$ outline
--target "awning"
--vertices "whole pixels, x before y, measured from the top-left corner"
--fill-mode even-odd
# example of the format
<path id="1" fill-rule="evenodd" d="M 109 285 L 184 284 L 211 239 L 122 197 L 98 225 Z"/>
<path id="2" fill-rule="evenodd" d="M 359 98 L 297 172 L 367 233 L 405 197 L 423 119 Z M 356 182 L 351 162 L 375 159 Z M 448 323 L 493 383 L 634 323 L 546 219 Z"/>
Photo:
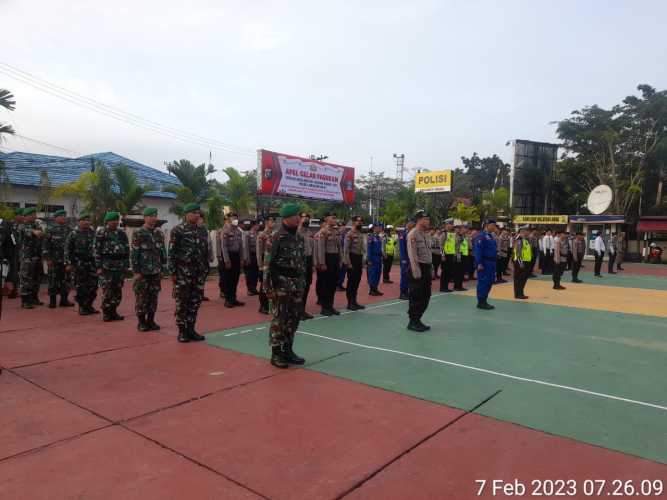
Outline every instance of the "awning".
<path id="1" fill-rule="evenodd" d="M 637 232 L 667 232 L 667 218 L 665 219 L 656 219 L 640 220 L 637 226 Z"/>

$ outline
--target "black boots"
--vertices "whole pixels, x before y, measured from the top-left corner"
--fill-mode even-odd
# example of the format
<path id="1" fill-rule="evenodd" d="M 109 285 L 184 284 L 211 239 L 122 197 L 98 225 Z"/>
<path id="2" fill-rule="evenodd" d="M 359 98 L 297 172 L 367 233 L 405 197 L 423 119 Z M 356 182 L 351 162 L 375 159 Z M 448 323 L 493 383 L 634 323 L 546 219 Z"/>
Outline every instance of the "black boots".
<path id="1" fill-rule="evenodd" d="M 333 307 L 331 308 L 322 308 L 321 313 L 321 315 L 325 316 L 329 316 L 340 315 L 340 312 L 334 308 Z"/>
<path id="2" fill-rule="evenodd" d="M 61 298 L 59 306 L 62 307 L 70 307 L 74 306 L 74 304 L 68 301 L 68 294 L 64 293 L 62 295 L 61 293 Z"/>
<path id="3" fill-rule="evenodd" d="M 190 337 L 188 333 L 188 331 L 186 327 L 179 327 L 179 329 L 178 342 L 185 343 L 190 342 Z"/>
<path id="4" fill-rule="evenodd" d="M 107 322 L 118 321 L 124 320 L 124 317 L 118 314 L 115 309 L 113 310 L 108 310 L 103 312 L 103 321 Z"/>
<path id="5" fill-rule="evenodd" d="M 430 330 L 430 327 L 422 323 L 421 320 L 413 320 L 411 319 L 408 324 L 407 329 L 412 331 L 419 332 L 424 332 Z"/>
<path id="6" fill-rule="evenodd" d="M 355 300 L 356 301 L 350 302 L 348 304 L 347 309 L 353 311 L 362 310 L 366 307 L 360 304 Z"/>
<path id="7" fill-rule="evenodd" d="M 496 307 L 491 305 L 485 300 L 478 302 L 477 307 L 478 309 L 487 310 L 492 310 Z"/>
<path id="8" fill-rule="evenodd" d="M 146 317 L 146 323 L 148 326 L 150 330 L 156 331 L 160 330 L 160 326 L 155 322 L 155 313 L 148 313 Z"/>
<path id="9" fill-rule="evenodd" d="M 305 364 L 305 359 L 297 355 L 293 350 L 293 344 L 289 343 L 282 346 L 276 346 L 272 347 L 272 354 L 270 362 L 272 365 L 282 369 L 288 368 L 289 364 L 297 365 L 301 365 Z"/>
<path id="10" fill-rule="evenodd" d="M 406 293 L 401 293 L 399 297 L 400 300 L 409 300 L 409 295 Z"/>
<path id="11" fill-rule="evenodd" d="M 291 342 L 285 346 L 286 357 L 286 361 L 290 364 L 301 365 L 305 364 L 306 360 L 296 354 L 293 350 L 293 342 Z"/>
<path id="12" fill-rule="evenodd" d="M 138 315 L 138 323 L 137 330 L 142 332 L 146 332 L 150 330 L 150 329 L 146 321 L 146 316 L 144 315 Z"/>
<path id="13" fill-rule="evenodd" d="M 309 320 L 314 318 L 314 316 L 308 313 L 304 310 L 303 310 L 300 315 L 300 320 L 303 321 Z"/>
<path id="14" fill-rule="evenodd" d="M 382 296 L 385 295 L 376 288 L 371 288 L 370 292 L 369 293 L 370 296 Z"/>
<path id="15" fill-rule="evenodd" d="M 194 324 L 189 324 L 188 327 L 188 334 L 190 338 L 190 340 L 195 341 L 201 341 L 206 340 L 204 336 L 195 331 Z"/>
<path id="16" fill-rule="evenodd" d="M 57 296 L 55 295 L 50 295 L 49 300 L 48 308 L 52 309 L 57 307 Z"/>
<path id="17" fill-rule="evenodd" d="M 194 329 L 194 325 L 189 324 L 184 326 L 179 326 L 179 334 L 177 340 L 182 343 L 186 343 L 192 341 L 201 341 L 205 340 L 205 337 L 197 333 Z"/>
<path id="18" fill-rule="evenodd" d="M 25 309 L 34 309 L 34 304 L 33 306 L 32 302 L 29 297 L 25 296 L 21 296 L 21 307 Z"/>

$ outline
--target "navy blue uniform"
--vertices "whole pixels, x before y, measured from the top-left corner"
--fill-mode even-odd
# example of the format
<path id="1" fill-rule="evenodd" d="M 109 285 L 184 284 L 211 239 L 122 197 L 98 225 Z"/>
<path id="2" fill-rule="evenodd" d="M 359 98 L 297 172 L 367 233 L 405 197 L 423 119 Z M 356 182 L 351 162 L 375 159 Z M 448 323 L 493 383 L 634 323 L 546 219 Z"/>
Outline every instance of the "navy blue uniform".
<path id="1" fill-rule="evenodd" d="M 407 229 L 398 232 L 398 237 L 400 260 L 400 293 L 407 295 L 409 287 L 408 276 L 409 263 L 407 249 Z"/>
<path id="2" fill-rule="evenodd" d="M 479 302 L 485 302 L 489 294 L 495 277 L 497 253 L 497 244 L 492 234 L 486 231 L 481 231 L 475 239 L 473 243 L 473 254 L 477 265 L 483 266 L 483 270 L 478 271 L 477 296 Z"/>
<path id="3" fill-rule="evenodd" d="M 372 233 L 368 235 L 367 250 L 367 257 L 368 261 L 367 276 L 368 283 L 371 290 L 377 289 L 380 280 L 382 265 L 382 242 L 379 235 Z"/>

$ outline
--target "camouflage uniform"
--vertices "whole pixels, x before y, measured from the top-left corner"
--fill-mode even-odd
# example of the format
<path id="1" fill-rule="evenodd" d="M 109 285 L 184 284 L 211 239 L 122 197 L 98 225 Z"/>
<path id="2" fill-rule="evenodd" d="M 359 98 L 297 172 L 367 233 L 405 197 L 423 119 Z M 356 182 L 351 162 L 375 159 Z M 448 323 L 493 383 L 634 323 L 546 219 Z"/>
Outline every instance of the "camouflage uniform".
<path id="1" fill-rule="evenodd" d="M 42 252 L 42 258 L 53 263 L 48 269 L 48 292 L 51 297 L 60 294 L 63 301 L 65 301 L 70 289 L 69 277 L 65 270 L 65 249 L 66 241 L 71 230 L 67 224 L 55 224 L 47 229 L 44 236 Z"/>
<path id="2" fill-rule="evenodd" d="M 20 235 L 21 239 L 20 264 L 20 294 L 23 300 L 34 304 L 38 303 L 38 296 L 41 279 L 43 273 L 42 262 L 42 238 L 33 234 L 33 230 L 40 230 L 39 226 L 34 222 L 26 222 L 21 227 Z"/>
<path id="3" fill-rule="evenodd" d="M 9 262 L 9 267 L 10 265 L 8 280 L 12 282 L 14 286 L 13 290 L 9 295 L 10 298 L 17 298 L 20 285 L 19 281 L 20 273 L 20 262 L 21 240 L 22 236 L 21 235 L 23 223 L 18 223 L 15 221 L 11 223 L 10 228 L 12 239 L 15 246 L 13 257 Z"/>
<path id="4" fill-rule="evenodd" d="M 106 226 L 97 230 L 94 245 L 94 256 L 96 269 L 101 269 L 102 273 L 99 277 L 99 284 L 103 292 L 102 309 L 105 317 L 116 315 L 116 310 L 122 299 L 122 290 L 126 272 L 129 268 L 129 242 L 126 234 L 122 229 L 111 230 Z"/>
<path id="5" fill-rule="evenodd" d="M 81 309 L 90 309 L 96 298 L 98 285 L 94 254 L 95 231 L 91 228 L 84 230 L 77 228 L 69 233 L 65 246 L 65 266 L 73 266 L 73 278 L 76 294 L 75 298 Z"/>
<path id="6" fill-rule="evenodd" d="M 209 271 L 209 238 L 207 229 L 193 224 L 184 223 L 177 226 L 171 231 L 170 238 L 168 259 L 170 272 L 176 279 L 173 290 L 173 296 L 176 300 L 175 316 L 179 331 L 193 331 L 197 316 L 198 310 L 202 301 L 205 281 Z"/>
<path id="7" fill-rule="evenodd" d="M 154 316 L 157 308 L 158 296 L 161 289 L 161 279 L 166 263 L 166 254 L 163 231 L 156 229 L 150 229 L 142 227 L 133 233 L 131 259 L 133 272 L 142 275 L 139 279 L 134 279 L 133 288 L 136 296 L 135 309 L 136 313 L 139 318 L 145 315 Z"/>
<path id="8" fill-rule="evenodd" d="M 304 240 L 297 235 L 297 228 L 289 228 L 283 225 L 278 231 L 273 234 L 265 251 L 264 264 L 264 275 L 263 286 L 267 294 L 272 298 L 273 310 L 273 319 L 270 326 L 269 337 L 269 342 L 272 347 L 279 347 L 284 350 L 285 346 L 291 347 L 299 322 L 302 309 L 303 294 L 305 286 L 305 257 Z"/>

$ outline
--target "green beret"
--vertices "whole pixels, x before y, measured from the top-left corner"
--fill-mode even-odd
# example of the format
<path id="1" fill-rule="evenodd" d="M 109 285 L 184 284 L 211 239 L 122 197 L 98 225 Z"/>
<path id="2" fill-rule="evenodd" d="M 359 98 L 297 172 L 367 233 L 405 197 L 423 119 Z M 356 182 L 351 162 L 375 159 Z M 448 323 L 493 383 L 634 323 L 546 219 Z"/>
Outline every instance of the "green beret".
<path id="1" fill-rule="evenodd" d="M 104 218 L 104 222 L 105 224 L 108 222 L 112 221 L 119 220 L 120 216 L 119 212 L 114 211 L 110 211 L 105 214 Z"/>
<path id="2" fill-rule="evenodd" d="M 22 212 L 23 212 L 22 215 L 26 216 L 36 214 L 37 210 L 36 207 L 27 207 L 29 208 L 24 208 Z"/>
<path id="3" fill-rule="evenodd" d="M 66 217 L 67 215 L 67 214 L 66 210 L 62 209 L 55 211 L 52 215 L 54 216 L 52 217 L 57 217 L 62 216 Z"/>
<path id="4" fill-rule="evenodd" d="M 200 205 L 197 203 L 188 203 L 183 206 L 183 213 L 185 214 L 193 212 L 201 210 L 200 209 Z"/>
<path id="5" fill-rule="evenodd" d="M 292 203 L 288 203 L 284 205 L 283 205 L 280 210 L 279 215 L 284 218 L 290 217 L 296 215 L 298 215 L 300 211 L 299 209 L 299 205 Z"/>
<path id="6" fill-rule="evenodd" d="M 15 216 L 22 216 L 23 214 L 24 209 L 19 207 L 14 210 Z"/>
<path id="7" fill-rule="evenodd" d="M 90 219 L 91 217 L 90 213 L 85 211 L 82 211 L 79 216 L 79 220 L 81 220 Z"/>
<path id="8" fill-rule="evenodd" d="M 157 208 L 152 208 L 148 207 L 144 209 L 143 214 L 145 216 L 157 216 L 158 212 Z"/>

